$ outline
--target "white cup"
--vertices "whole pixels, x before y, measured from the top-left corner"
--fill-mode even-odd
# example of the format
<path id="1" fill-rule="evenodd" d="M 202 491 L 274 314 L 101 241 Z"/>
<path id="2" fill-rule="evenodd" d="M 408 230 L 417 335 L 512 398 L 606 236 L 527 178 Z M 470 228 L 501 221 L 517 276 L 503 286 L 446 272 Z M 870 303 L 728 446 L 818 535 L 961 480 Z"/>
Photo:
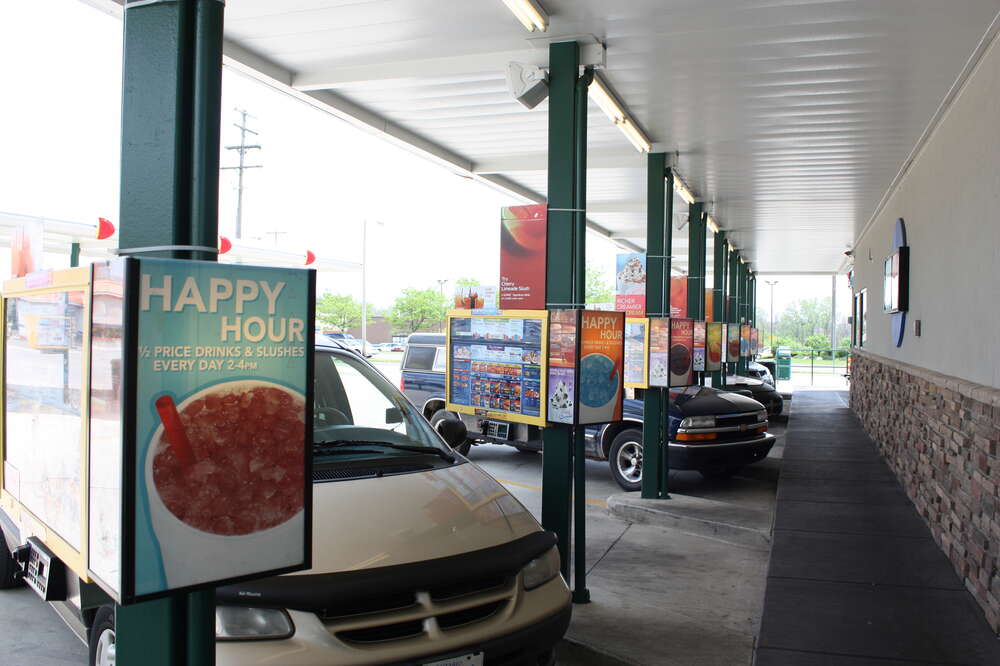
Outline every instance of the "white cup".
<path id="1" fill-rule="evenodd" d="M 152 527 L 159 545 L 166 577 L 166 590 L 219 580 L 223 580 L 294 565 L 303 562 L 303 546 L 304 512 L 300 511 L 283 523 L 251 534 L 229 536 L 210 533 L 194 528 L 176 517 L 165 505 L 160 497 L 153 476 L 153 463 L 164 429 L 162 423 L 154 433 L 146 450 L 145 477 Z M 275 383 L 258 380 L 236 380 L 211 386 L 192 395 L 176 407 L 179 413 L 195 400 L 219 391 L 244 391 L 260 387 L 276 388 L 290 394 L 298 401 L 305 402 L 301 394 Z M 311 479 L 305 479 L 305 483 L 311 483 Z"/>

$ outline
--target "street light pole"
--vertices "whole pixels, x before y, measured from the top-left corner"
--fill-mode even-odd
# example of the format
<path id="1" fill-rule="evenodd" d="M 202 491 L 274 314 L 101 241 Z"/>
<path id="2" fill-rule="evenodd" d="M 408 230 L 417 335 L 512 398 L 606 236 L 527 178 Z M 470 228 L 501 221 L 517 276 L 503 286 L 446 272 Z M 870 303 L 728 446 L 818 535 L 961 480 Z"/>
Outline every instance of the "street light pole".
<path id="1" fill-rule="evenodd" d="M 367 338 L 367 313 L 366 290 L 367 243 L 367 219 L 363 219 L 362 249 L 362 311 L 361 336 L 362 356 L 366 352 Z M 384 222 L 376 222 L 377 225 L 384 226 Z"/>
<path id="2" fill-rule="evenodd" d="M 766 282 L 770 288 L 770 345 L 772 348 L 772 355 L 774 355 L 774 303 L 773 299 L 774 295 L 774 286 L 779 282 L 776 280 L 767 280 Z"/>

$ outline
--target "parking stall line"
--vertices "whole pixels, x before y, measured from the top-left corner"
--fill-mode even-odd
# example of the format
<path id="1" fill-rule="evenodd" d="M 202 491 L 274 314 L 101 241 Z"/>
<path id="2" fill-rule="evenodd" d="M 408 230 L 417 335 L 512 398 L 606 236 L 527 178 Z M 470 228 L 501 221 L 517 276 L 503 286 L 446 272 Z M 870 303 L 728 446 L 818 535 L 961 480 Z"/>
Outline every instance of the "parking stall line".
<path id="1" fill-rule="evenodd" d="M 543 488 L 539 487 L 521 483 L 497 478 L 496 480 L 502 484 L 506 485 L 530 490 L 540 492 Z M 597 506 L 607 507 L 606 501 L 592 498 L 585 498 L 586 503 Z"/>

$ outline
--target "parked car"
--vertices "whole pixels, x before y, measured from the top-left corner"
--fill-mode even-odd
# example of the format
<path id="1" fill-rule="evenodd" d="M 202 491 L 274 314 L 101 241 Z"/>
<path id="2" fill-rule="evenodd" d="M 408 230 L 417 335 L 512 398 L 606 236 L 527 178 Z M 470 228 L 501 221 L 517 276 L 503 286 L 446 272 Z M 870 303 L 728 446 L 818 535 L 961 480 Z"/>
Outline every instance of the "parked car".
<path id="1" fill-rule="evenodd" d="M 773 387 L 776 385 L 772 373 L 766 365 L 755 361 L 750 361 L 748 365 L 747 376 L 760 381 Z"/>
<path id="2" fill-rule="evenodd" d="M 754 399 L 766 407 L 769 417 L 775 417 L 781 415 L 783 410 L 783 398 L 773 385 L 751 377 L 731 375 L 726 378 L 726 390 L 747 393 Z"/>
<path id="3" fill-rule="evenodd" d="M 746 465 L 765 458 L 774 444 L 774 436 L 766 432 L 768 427 L 767 412 L 763 405 L 749 396 L 749 386 L 739 386 L 734 393 L 708 387 L 693 386 L 670 389 L 669 440 L 670 468 L 684 470 L 697 470 L 707 477 L 731 475 Z M 409 339 L 402 365 L 401 386 L 404 393 L 437 428 L 449 421 L 460 420 L 467 426 L 468 439 L 457 447 L 465 456 L 476 443 L 496 443 L 509 445 L 524 453 L 534 453 L 542 450 L 542 429 L 535 426 L 446 411 L 445 374 L 446 363 L 445 336 L 441 334 L 412 334 Z M 586 431 L 586 452 L 588 458 L 607 461 L 617 483 L 625 490 L 638 490 L 641 485 L 643 452 L 642 433 L 644 407 L 642 399 L 626 399 L 624 403 L 624 421 L 588 427 Z"/>
<path id="4" fill-rule="evenodd" d="M 372 357 L 375 352 L 374 347 L 369 343 L 365 341 L 364 343 L 349 333 L 334 331 L 325 331 L 322 333 L 327 339 L 335 341 L 354 352 L 367 358 Z"/>
<path id="5" fill-rule="evenodd" d="M 555 535 L 542 530 L 530 513 L 495 480 L 452 450 L 451 445 L 465 440 L 467 432 L 461 421 L 452 421 L 436 429 L 370 364 L 338 342 L 317 343 L 315 367 L 312 570 L 219 587 L 216 592 L 216 663 L 221 666 L 263 664 L 361 664 L 474 663 L 553 664 L 553 649 L 566 630 L 571 615 L 569 591 L 560 574 Z M 112 607 L 80 608 L 81 581 L 70 575 L 68 602 L 60 602 L 63 616 L 90 645 L 90 663 L 112 663 L 116 629 Z M 16 566 L 9 553 L 22 542 L 20 527 L 0 509 L 0 523 L 7 548 L 0 548 L 0 588 L 17 584 Z"/>

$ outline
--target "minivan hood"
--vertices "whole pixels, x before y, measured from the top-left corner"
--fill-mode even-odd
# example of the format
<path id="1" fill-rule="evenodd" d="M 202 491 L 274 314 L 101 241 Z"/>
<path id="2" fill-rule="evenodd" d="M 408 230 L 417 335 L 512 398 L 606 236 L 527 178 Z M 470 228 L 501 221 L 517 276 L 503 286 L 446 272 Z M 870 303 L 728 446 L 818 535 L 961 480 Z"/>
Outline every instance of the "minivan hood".
<path id="1" fill-rule="evenodd" d="M 531 514 L 493 478 L 471 463 L 467 462 L 432 471 L 313 484 L 313 568 L 299 574 L 331 573 L 397 565 L 435 559 L 500 545 L 539 530 L 539 526 Z"/>

